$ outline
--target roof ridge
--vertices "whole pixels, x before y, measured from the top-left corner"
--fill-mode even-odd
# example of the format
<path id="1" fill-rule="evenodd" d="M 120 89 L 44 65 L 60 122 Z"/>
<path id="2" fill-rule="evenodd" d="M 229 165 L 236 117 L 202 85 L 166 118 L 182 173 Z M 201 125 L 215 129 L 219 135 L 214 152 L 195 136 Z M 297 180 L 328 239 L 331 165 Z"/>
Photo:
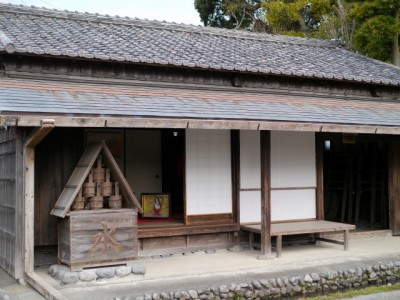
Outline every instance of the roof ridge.
<path id="1" fill-rule="evenodd" d="M 65 10 L 52 9 L 44 7 L 30 6 L 10 4 L 0 3 L 1 10 L 12 13 L 45 16 L 43 17 L 61 18 L 79 21 L 106 23 L 118 25 L 142 27 L 184 32 L 189 32 L 195 34 L 204 34 L 240 39 L 264 41 L 297 45 L 305 45 L 309 46 L 334 48 L 342 46 L 340 42 L 331 40 L 324 40 L 309 38 L 294 37 L 282 35 L 277 35 L 265 33 L 252 32 L 243 30 L 227 29 L 223 28 L 207 27 L 199 25 L 188 24 L 144 19 L 128 17 L 104 15 L 97 13 L 82 12 Z"/>

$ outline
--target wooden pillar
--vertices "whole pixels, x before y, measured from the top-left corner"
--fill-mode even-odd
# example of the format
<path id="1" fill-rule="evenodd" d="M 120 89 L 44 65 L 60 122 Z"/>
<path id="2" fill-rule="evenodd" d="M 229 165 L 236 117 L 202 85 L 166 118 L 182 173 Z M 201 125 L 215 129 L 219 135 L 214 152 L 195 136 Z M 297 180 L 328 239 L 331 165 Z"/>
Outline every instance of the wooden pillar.
<path id="1" fill-rule="evenodd" d="M 34 177 L 35 169 L 35 147 L 54 127 L 54 120 L 42 120 L 42 126 L 33 130 L 33 131 L 27 138 L 25 142 L 23 151 L 24 167 L 24 247 L 25 251 L 24 260 L 24 269 L 25 273 L 30 273 L 34 271 L 34 191 L 35 175 Z"/>
<path id="2" fill-rule="evenodd" d="M 316 133 L 315 141 L 316 145 L 316 176 L 317 180 L 316 185 L 316 218 L 319 220 L 324 220 L 324 192 L 323 161 L 324 143 L 324 139 L 322 135 L 318 133 Z"/>
<path id="3" fill-rule="evenodd" d="M 233 242 L 235 249 L 239 250 L 240 244 L 240 233 L 239 235 L 240 227 L 240 130 L 231 130 L 231 159 L 232 181 L 232 208 L 233 222 L 238 225 L 237 230 L 234 234 L 234 240 Z"/>
<path id="4" fill-rule="evenodd" d="M 391 141 L 389 145 L 389 165 L 388 187 L 389 193 L 389 208 L 390 226 L 392 231 L 392 235 L 400 235 L 400 140 L 397 138 Z"/>
<path id="5" fill-rule="evenodd" d="M 270 131 L 260 131 L 260 139 L 261 161 L 261 254 L 257 259 L 268 259 L 272 258 L 271 251 L 271 190 L 270 186 L 271 176 L 271 135 Z"/>
<path id="6" fill-rule="evenodd" d="M 35 155 L 34 147 L 25 147 L 24 150 L 24 192 L 25 199 L 24 206 L 24 241 L 25 247 L 24 265 L 24 269 L 26 273 L 33 272 L 34 268 L 34 153 Z"/>

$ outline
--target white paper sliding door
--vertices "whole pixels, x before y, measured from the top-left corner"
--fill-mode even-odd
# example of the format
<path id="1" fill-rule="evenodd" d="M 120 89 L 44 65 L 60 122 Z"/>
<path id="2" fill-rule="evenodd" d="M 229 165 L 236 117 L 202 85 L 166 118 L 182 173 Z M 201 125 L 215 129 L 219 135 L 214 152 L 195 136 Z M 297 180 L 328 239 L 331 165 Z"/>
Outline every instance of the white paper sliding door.
<path id="1" fill-rule="evenodd" d="M 186 214 L 191 215 L 232 213 L 231 153 L 230 142 L 230 130 L 210 130 L 188 129 L 186 132 Z"/>
<path id="2" fill-rule="evenodd" d="M 271 134 L 271 217 L 273 221 L 316 218 L 316 169 L 315 146 L 315 134 L 312 132 L 299 132 L 273 131 Z"/>
<path id="3" fill-rule="evenodd" d="M 261 221 L 261 176 L 260 153 L 260 131 L 246 131 L 242 130 L 240 133 L 240 205 L 240 223 L 259 222 Z"/>

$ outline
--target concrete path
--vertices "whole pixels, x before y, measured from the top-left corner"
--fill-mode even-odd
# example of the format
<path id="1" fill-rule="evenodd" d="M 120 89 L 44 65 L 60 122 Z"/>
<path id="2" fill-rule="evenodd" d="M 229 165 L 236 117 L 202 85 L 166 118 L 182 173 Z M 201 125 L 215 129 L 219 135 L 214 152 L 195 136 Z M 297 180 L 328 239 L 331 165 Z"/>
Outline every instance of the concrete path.
<path id="1" fill-rule="evenodd" d="M 28 285 L 21 285 L 16 281 L 6 272 L 0 268 L 0 299 L 2 300 L 8 297 L 12 300 L 44 300 L 45 298 L 41 296 L 41 295 Z"/>
<path id="2" fill-rule="evenodd" d="M 134 276 L 121 279 L 116 279 L 104 281 L 99 280 L 95 283 L 84 286 L 80 284 L 60 286 L 56 281 L 44 272 L 40 275 L 69 299 L 111 299 L 115 296 L 123 297 L 141 295 L 148 293 L 186 289 L 199 289 L 233 283 L 243 283 L 255 280 L 297 275 L 315 272 L 320 273 L 347 269 L 389 261 L 400 261 L 400 238 L 395 236 L 353 240 L 350 243 L 350 251 L 343 251 L 342 246 L 322 243 L 318 245 L 283 246 L 282 258 L 263 261 L 257 260 L 258 251 L 244 251 L 234 252 L 224 251 L 211 254 L 195 254 L 188 256 L 180 256 L 157 259 L 149 259 L 140 261 L 147 269 L 146 275 L 142 277 Z"/>
<path id="3" fill-rule="evenodd" d="M 121 298 L 156 292 L 186 289 L 199 289 L 233 283 L 243 283 L 255 280 L 275 278 L 283 276 L 292 276 L 315 272 L 319 273 L 342 270 L 346 270 L 360 266 L 379 264 L 379 262 L 400 261 L 400 237 L 387 236 L 352 240 L 350 242 L 350 251 L 344 251 L 342 246 L 331 244 L 284 246 L 281 258 L 269 260 L 257 260 L 258 251 L 241 251 L 237 252 L 221 251 L 211 254 L 202 253 L 185 256 L 176 256 L 158 259 L 147 259 L 138 261 L 146 267 L 147 271 L 145 276 L 130 275 L 119 279 L 98 280 L 89 284 L 75 284 L 62 286 L 44 270 L 35 271 L 49 284 L 61 292 L 66 299 L 83 299 L 87 300 L 96 299 L 113 299 L 117 296 Z M 0 288 L 3 284 L 6 290 L 16 297 L 11 299 L 43 299 L 27 287 L 19 286 L 15 281 L 10 283 L 9 278 L 0 282 Z M 28 291 L 32 293 L 28 296 L 23 295 Z"/>
<path id="4" fill-rule="evenodd" d="M 389 300 L 400 299 L 400 291 L 390 291 L 392 292 L 387 292 L 374 294 L 368 295 L 359 296 L 351 298 L 349 299 L 354 300 Z"/>

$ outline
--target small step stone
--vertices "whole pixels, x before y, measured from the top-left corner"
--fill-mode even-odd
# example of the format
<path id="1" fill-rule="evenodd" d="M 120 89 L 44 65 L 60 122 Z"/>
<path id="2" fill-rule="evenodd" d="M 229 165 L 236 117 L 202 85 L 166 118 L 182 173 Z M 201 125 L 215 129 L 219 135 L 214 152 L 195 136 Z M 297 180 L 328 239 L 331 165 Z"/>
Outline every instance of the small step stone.
<path id="1" fill-rule="evenodd" d="M 146 271 L 145 267 L 143 265 L 136 263 L 132 265 L 131 268 L 132 273 L 136 275 L 145 275 Z"/>
<path id="2" fill-rule="evenodd" d="M 132 270 L 130 266 L 119 266 L 121 267 L 116 267 L 115 272 L 116 276 L 119 277 L 124 277 L 130 274 L 131 274 L 131 270 Z"/>
<path id="3" fill-rule="evenodd" d="M 96 280 L 98 277 L 95 270 L 84 270 L 79 274 L 79 278 L 81 281 L 88 282 Z"/>
<path id="4" fill-rule="evenodd" d="M 96 273 L 99 278 L 111 278 L 115 276 L 115 267 L 110 267 L 106 268 L 100 268 L 96 270 Z"/>
<path id="5" fill-rule="evenodd" d="M 77 272 L 65 271 L 61 277 L 60 280 L 61 280 L 61 284 L 69 284 L 78 282 L 79 278 L 79 272 Z"/>

